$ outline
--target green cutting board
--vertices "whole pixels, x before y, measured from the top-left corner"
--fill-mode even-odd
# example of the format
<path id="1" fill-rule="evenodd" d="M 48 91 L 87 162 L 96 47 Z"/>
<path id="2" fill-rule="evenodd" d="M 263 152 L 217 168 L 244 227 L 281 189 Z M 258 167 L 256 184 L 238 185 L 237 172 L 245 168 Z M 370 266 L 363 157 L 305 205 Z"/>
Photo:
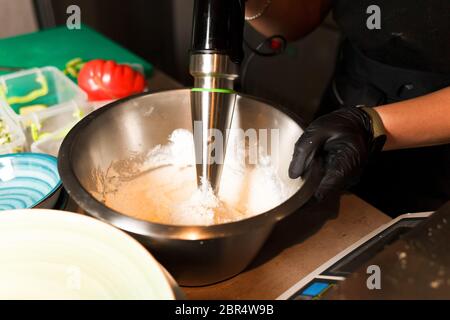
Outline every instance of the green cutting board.
<path id="1" fill-rule="evenodd" d="M 66 63 L 75 58 L 81 58 L 85 61 L 96 59 L 103 59 L 114 60 L 121 63 L 136 63 L 142 65 L 147 77 L 151 75 L 153 71 L 153 66 L 141 58 L 109 39 L 83 24 L 80 30 L 69 30 L 64 26 L 10 38 L 0 39 L 0 66 L 8 67 L 31 68 L 35 67 L 54 66 L 61 70 L 65 69 Z M 11 73 L 11 71 L 0 71 L 0 74 Z"/>

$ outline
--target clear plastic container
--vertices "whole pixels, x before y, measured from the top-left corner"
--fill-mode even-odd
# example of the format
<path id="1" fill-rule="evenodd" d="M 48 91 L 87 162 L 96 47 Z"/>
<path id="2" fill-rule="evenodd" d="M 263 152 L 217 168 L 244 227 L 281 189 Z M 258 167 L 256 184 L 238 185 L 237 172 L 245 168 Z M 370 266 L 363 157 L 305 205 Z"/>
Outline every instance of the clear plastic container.
<path id="1" fill-rule="evenodd" d="M 79 121 L 86 115 L 90 113 L 93 109 L 90 105 L 79 105 L 75 102 L 71 102 L 60 108 L 52 108 L 43 114 L 42 112 L 32 113 L 22 119 L 22 125 L 25 129 L 25 133 L 28 141 L 31 144 L 44 138 L 69 126 L 71 126 Z"/>
<path id="2" fill-rule="evenodd" d="M 26 132 L 29 143 L 36 141 L 61 129 L 66 127 L 89 112 L 87 109 L 87 94 L 83 91 L 60 71 L 53 67 L 46 67 L 26 70 L 0 77 L 0 99 L 5 107 L 7 112 L 18 119 L 21 123 Z"/>
<path id="3" fill-rule="evenodd" d="M 4 105 L 0 105 L 0 154 L 18 153 L 19 152 L 27 151 L 27 145 L 25 136 L 21 128 L 17 118 L 6 109 Z"/>
<path id="4" fill-rule="evenodd" d="M 67 134 L 73 126 L 75 126 L 78 121 L 74 121 L 74 122 L 70 124 L 65 127 L 58 130 L 36 141 L 31 144 L 31 152 L 36 153 L 42 153 L 51 155 L 57 157 L 62 142 Z"/>

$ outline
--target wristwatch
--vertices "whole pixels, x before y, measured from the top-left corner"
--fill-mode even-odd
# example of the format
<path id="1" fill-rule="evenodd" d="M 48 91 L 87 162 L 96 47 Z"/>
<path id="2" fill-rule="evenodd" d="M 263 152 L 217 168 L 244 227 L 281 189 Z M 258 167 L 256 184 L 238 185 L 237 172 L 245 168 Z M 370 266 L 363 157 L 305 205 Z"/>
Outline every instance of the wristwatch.
<path id="1" fill-rule="evenodd" d="M 369 116 L 370 120 L 370 124 L 372 129 L 373 139 L 371 147 L 371 153 L 376 153 L 381 152 L 386 142 L 387 136 L 386 130 L 380 116 L 373 108 L 364 106 L 357 106 Z"/>

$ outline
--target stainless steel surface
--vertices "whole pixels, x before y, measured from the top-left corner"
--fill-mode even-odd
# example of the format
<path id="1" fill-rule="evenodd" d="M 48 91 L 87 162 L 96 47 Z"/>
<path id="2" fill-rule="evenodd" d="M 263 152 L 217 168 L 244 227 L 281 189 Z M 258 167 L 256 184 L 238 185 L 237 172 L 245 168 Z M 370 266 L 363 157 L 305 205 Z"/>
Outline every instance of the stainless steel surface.
<path id="1" fill-rule="evenodd" d="M 175 300 L 185 300 L 187 299 L 185 294 L 179 286 L 178 284 L 169 272 L 161 265 L 160 266 L 160 267 L 164 273 L 170 285 L 175 297 Z"/>
<path id="2" fill-rule="evenodd" d="M 233 82 L 238 76 L 238 66 L 232 62 L 227 55 L 215 54 L 193 54 L 190 59 L 190 72 L 196 82 L 195 81 L 194 87 L 209 88 L 224 88 L 233 89 Z"/>
<path id="3" fill-rule="evenodd" d="M 113 161 L 130 159 L 130 156 L 146 152 L 157 145 L 166 143 L 170 133 L 177 128 L 191 129 L 190 90 L 174 90 L 160 93 L 142 95 L 115 102 L 88 115 L 70 131 L 62 145 L 59 156 L 59 171 L 65 187 L 70 196 L 89 214 L 114 225 L 130 233 L 143 243 L 169 271 L 181 285 L 194 286 L 210 284 L 232 277 L 243 270 L 254 258 L 277 222 L 305 204 L 312 194 L 318 183 L 318 168 L 314 167 L 307 173 L 303 184 L 299 181 L 289 181 L 298 185 L 298 190 L 292 197 L 273 209 L 251 218 L 231 223 L 201 227 L 197 226 L 172 226 L 152 223 L 128 217 L 107 207 L 91 194 L 98 189 L 95 172 L 105 172 Z M 288 179 L 288 168 L 294 144 L 302 132 L 298 119 L 266 103 L 248 97 L 237 95 L 235 116 L 232 123 L 232 128 L 278 129 L 281 143 L 274 158 L 274 163 L 282 179 Z"/>
<path id="4" fill-rule="evenodd" d="M 194 88 L 199 89 L 205 89 L 205 91 L 191 91 L 191 100 L 192 126 L 194 129 L 194 142 L 196 151 L 197 175 L 197 182 L 200 186 L 202 176 L 210 182 L 213 189 L 218 190 L 228 138 L 228 134 L 227 130 L 230 128 L 235 107 L 236 95 L 228 92 L 218 92 L 210 90 L 212 89 L 225 89 L 232 90 L 234 81 L 238 76 L 238 71 L 237 66 L 232 62 L 228 56 L 219 54 L 195 54 L 191 56 L 190 72 L 194 79 Z M 219 131 L 222 143 L 217 143 L 217 135 L 215 130 Z"/>

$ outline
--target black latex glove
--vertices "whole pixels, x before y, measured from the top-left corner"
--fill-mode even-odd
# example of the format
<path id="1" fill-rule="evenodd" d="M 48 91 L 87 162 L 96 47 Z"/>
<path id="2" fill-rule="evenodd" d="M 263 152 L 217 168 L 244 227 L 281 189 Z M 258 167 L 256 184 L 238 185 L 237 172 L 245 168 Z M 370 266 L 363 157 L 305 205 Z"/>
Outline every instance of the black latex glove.
<path id="1" fill-rule="evenodd" d="M 303 134 L 296 143 L 293 158 L 289 170 L 289 174 L 290 178 L 295 179 L 303 175 L 308 168 L 312 161 L 320 161 L 323 168 L 323 177 L 319 186 L 315 193 L 315 197 L 320 200 L 324 198 L 327 194 L 344 190 L 357 182 L 367 162 L 372 151 L 373 143 L 373 132 L 371 118 L 366 112 L 359 108 L 353 107 L 343 108 L 318 118 L 309 125 Z"/>

